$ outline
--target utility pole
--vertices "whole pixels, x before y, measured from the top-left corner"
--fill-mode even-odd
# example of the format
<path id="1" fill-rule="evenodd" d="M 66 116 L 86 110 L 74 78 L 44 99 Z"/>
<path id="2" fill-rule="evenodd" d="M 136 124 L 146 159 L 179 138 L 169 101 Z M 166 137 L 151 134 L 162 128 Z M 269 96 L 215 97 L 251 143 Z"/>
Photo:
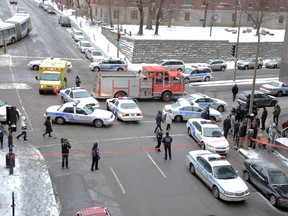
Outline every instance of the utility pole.
<path id="1" fill-rule="evenodd" d="M 120 2 L 119 0 L 118 3 L 118 15 L 117 30 L 117 58 L 119 58 L 119 54 L 120 44 L 120 30 L 119 26 L 120 12 L 119 8 Z"/>
<path id="2" fill-rule="evenodd" d="M 280 72 L 279 73 L 279 81 L 286 82 L 288 81 L 288 71 L 287 73 L 288 67 L 288 18 L 287 16 L 286 24 L 284 40 L 283 44 L 281 60 Z"/>

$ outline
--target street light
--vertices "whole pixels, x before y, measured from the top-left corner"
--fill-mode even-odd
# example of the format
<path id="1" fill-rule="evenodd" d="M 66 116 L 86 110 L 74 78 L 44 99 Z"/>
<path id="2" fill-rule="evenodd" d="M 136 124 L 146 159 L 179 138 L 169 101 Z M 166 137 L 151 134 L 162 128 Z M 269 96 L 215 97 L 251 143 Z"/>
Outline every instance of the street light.
<path id="1" fill-rule="evenodd" d="M 242 15 L 242 11 L 240 8 L 240 12 L 238 24 L 238 30 L 237 37 L 236 48 L 234 58 L 234 72 L 233 79 L 234 83 L 236 79 L 236 72 L 237 74 L 236 70 L 237 72 L 236 68 L 238 56 L 239 46 L 240 29 Z M 239 7 L 242 7 L 240 0 L 238 0 L 238 3 Z"/>

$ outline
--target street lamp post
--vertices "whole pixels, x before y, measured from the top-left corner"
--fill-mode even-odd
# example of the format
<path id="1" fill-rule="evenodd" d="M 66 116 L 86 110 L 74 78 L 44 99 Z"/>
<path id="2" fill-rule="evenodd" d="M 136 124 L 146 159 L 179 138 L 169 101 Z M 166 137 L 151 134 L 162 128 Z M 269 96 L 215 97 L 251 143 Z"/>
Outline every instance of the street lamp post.
<path id="1" fill-rule="evenodd" d="M 239 46 L 240 30 L 241 21 L 242 15 L 242 10 L 240 10 L 240 12 L 238 24 L 238 29 L 237 38 L 236 47 L 234 59 L 234 72 L 233 79 L 234 83 L 236 79 L 236 72 L 237 74 L 236 68 L 238 56 Z M 238 0 L 238 4 L 241 8 L 242 7 L 241 4 L 240 0 Z"/>

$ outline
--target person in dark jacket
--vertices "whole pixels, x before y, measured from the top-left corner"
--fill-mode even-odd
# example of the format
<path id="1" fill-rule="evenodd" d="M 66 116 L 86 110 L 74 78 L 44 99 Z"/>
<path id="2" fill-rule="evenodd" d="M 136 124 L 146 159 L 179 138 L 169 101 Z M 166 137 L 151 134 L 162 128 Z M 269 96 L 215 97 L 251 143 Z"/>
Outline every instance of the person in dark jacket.
<path id="1" fill-rule="evenodd" d="M 62 169 L 64 169 L 64 164 L 65 164 L 67 169 L 69 169 L 68 163 L 69 151 L 69 150 L 71 147 L 69 140 L 65 138 L 61 138 L 61 142 L 62 154 Z"/>
<path id="2" fill-rule="evenodd" d="M 171 154 L 171 144 L 173 140 L 171 136 L 169 136 L 169 132 L 166 132 L 166 136 L 162 139 L 162 141 L 164 145 L 165 152 L 165 156 L 164 159 L 167 160 L 167 150 L 168 152 L 170 161 L 172 159 Z"/>
<path id="3" fill-rule="evenodd" d="M 239 90 L 237 84 L 235 84 L 232 88 L 233 99 L 233 103 L 234 102 L 236 98 L 236 94 L 237 95 Z"/>
<path id="4" fill-rule="evenodd" d="M 253 139 L 256 139 L 258 131 L 257 125 L 256 124 L 252 124 L 250 129 L 248 130 L 251 130 L 252 134 L 250 134 L 250 146 L 248 146 L 253 148 L 251 149 L 255 149 L 256 145 L 256 141 Z"/>
<path id="5" fill-rule="evenodd" d="M 208 105 L 203 111 L 201 115 L 202 118 L 208 120 L 210 120 L 210 105 Z"/>
<path id="6" fill-rule="evenodd" d="M 0 124 L 0 137 L 1 149 L 3 149 L 3 139 L 5 134 L 8 135 L 8 134 L 5 129 L 2 125 L 1 121 Z"/>
<path id="7" fill-rule="evenodd" d="M 78 76 L 76 76 L 75 81 L 76 87 L 80 87 L 81 83 L 80 77 Z"/>
<path id="8" fill-rule="evenodd" d="M 52 127 L 52 121 L 50 116 L 47 116 L 46 120 L 45 120 L 44 124 L 46 128 L 45 129 L 45 133 L 43 135 L 44 138 L 46 134 L 49 134 L 49 137 L 53 137 L 51 135 L 52 130 L 53 132 Z"/>
<path id="9" fill-rule="evenodd" d="M 16 137 L 17 139 L 17 140 L 23 135 L 24 137 L 24 141 L 28 141 L 27 138 L 27 126 L 26 117 L 24 116 L 22 116 L 21 127 L 22 133 L 20 134 Z"/>
<path id="10" fill-rule="evenodd" d="M 237 139 L 239 135 L 240 123 L 238 120 L 235 120 L 234 127 L 233 136 L 234 140 L 236 137 Z"/>
<path id="11" fill-rule="evenodd" d="M 281 108 L 278 103 L 274 106 L 273 113 L 273 121 L 276 125 L 276 128 L 278 126 L 278 122 L 279 116 L 281 112 Z"/>
<path id="12" fill-rule="evenodd" d="M 100 158 L 98 146 L 98 143 L 94 143 L 92 150 L 92 158 L 91 171 L 95 171 L 94 170 L 95 167 L 95 170 L 99 170 L 98 166 L 98 162 Z"/>
<path id="13" fill-rule="evenodd" d="M 231 125 L 230 116 L 226 116 L 228 117 L 224 120 L 223 125 L 224 136 L 227 140 L 228 133 L 231 128 Z"/>
<path id="14" fill-rule="evenodd" d="M 263 111 L 261 117 L 261 125 L 262 125 L 261 129 L 264 130 L 265 130 L 265 124 L 267 117 L 268 113 L 266 108 L 264 107 L 263 106 Z"/>
<path id="15" fill-rule="evenodd" d="M 161 123 L 164 122 L 162 118 L 162 111 L 158 111 L 156 118 L 156 127 L 154 131 L 155 134 L 159 128 L 162 132 Z"/>
<path id="16" fill-rule="evenodd" d="M 158 144 L 157 145 L 155 148 L 156 151 L 161 152 L 160 148 L 161 146 L 161 142 L 163 137 L 163 133 L 161 129 L 158 128 L 156 132 L 157 132 L 156 136 Z"/>

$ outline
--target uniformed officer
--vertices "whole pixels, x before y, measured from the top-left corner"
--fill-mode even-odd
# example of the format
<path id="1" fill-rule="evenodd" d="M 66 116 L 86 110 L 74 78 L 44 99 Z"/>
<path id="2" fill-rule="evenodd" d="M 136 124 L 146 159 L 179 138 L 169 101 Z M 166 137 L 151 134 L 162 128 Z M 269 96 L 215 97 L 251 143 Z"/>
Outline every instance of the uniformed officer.
<path id="1" fill-rule="evenodd" d="M 168 152 L 170 161 L 171 159 L 171 144 L 173 140 L 172 137 L 169 136 L 169 132 L 166 132 L 166 136 L 162 139 L 162 141 L 164 145 L 165 153 L 165 155 L 164 159 L 167 160 L 167 150 Z"/>
<path id="2" fill-rule="evenodd" d="M 98 166 L 98 162 L 100 158 L 98 146 L 98 143 L 94 143 L 92 150 L 92 158 L 91 171 L 94 171 L 94 166 L 95 168 L 95 170 L 99 170 Z"/>

